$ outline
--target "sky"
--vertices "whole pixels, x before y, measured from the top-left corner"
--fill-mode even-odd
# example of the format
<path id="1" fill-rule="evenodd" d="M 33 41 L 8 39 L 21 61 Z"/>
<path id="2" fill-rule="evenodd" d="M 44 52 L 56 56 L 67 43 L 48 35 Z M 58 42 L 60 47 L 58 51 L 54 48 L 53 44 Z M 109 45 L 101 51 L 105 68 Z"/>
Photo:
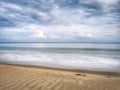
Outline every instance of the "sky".
<path id="1" fill-rule="evenodd" d="M 0 0 L 0 42 L 120 42 L 120 0 Z"/>

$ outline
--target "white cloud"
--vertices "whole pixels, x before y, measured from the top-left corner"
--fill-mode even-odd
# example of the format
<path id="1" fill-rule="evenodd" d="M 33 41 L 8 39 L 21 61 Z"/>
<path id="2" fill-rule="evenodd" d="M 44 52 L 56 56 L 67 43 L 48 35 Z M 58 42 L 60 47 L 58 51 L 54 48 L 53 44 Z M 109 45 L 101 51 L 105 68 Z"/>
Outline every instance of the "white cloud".
<path id="1" fill-rule="evenodd" d="M 33 38 L 45 38 L 49 40 L 50 38 L 53 39 L 74 39 L 78 37 L 83 37 L 100 39 L 105 39 L 103 38 L 108 39 L 113 38 L 117 36 L 119 36 L 119 29 L 114 26 L 104 26 L 100 28 L 98 27 L 100 26 L 93 27 L 95 26 L 85 25 L 70 25 L 66 26 L 62 25 L 58 25 L 42 26 L 34 24 L 30 24 L 25 27 L 22 27 L 22 31 L 30 32 Z"/>
<path id="2" fill-rule="evenodd" d="M 115 15 L 112 13 L 104 13 L 99 15 L 95 15 L 97 14 L 97 10 L 92 11 L 88 11 L 91 9 L 86 10 L 86 9 L 81 7 L 79 8 L 63 8 L 56 3 L 52 1 L 53 5 L 50 11 L 46 11 L 39 9 L 34 8 L 20 5 L 9 3 L 1 2 L 0 5 L 1 5 L 0 8 L 0 15 L 12 22 L 13 21 L 18 26 L 10 28 L 7 27 L 2 30 L 2 32 L 25 33 L 29 33 L 26 35 L 26 39 L 32 38 L 43 39 L 59 39 L 63 40 L 66 39 L 68 40 L 85 37 L 85 38 L 96 39 L 108 39 L 118 37 L 120 36 L 119 34 L 119 30 L 117 26 L 120 23 L 116 22 L 116 15 Z M 116 3 L 119 0 L 98 0 L 101 4 L 103 7 L 105 11 L 109 11 L 109 6 Z M 49 5 L 47 6 L 46 6 L 43 4 L 42 3 L 42 7 L 47 7 L 48 9 Z M 50 20 L 50 22 L 44 22 L 44 20 Z M 10 7 L 11 11 L 9 13 L 9 9 Z M 41 1 L 45 3 L 45 1 L 43 0 Z M 90 3 L 88 1 L 88 4 L 92 4 Z M 103 11 L 99 12 L 102 13 L 102 12 Z M 36 19 L 38 18 L 39 20 Z M 10 36 L 13 37 L 15 36 Z M 33 14 L 33 18 L 32 16 Z M 42 22 L 43 20 L 43 24 Z"/>
<path id="3" fill-rule="evenodd" d="M 116 2 L 120 0 L 97 0 L 100 2 L 104 4 L 108 4 L 108 5 L 116 3 Z"/>
<path id="4" fill-rule="evenodd" d="M 47 38 L 47 37 L 44 33 L 43 31 L 39 31 L 35 32 L 32 36 L 32 37 L 39 38 Z"/>
<path id="5" fill-rule="evenodd" d="M 107 12 L 111 9 L 111 5 L 117 4 L 116 3 L 120 0 L 96 0 L 100 3 L 101 3 L 102 6 L 104 11 Z"/>
<path id="6" fill-rule="evenodd" d="M 45 19 L 46 20 L 50 18 L 46 13 L 38 11 L 36 11 L 37 14 L 43 18 L 41 19 Z"/>
<path id="7" fill-rule="evenodd" d="M 1 13 L 5 13 L 6 11 L 7 10 L 2 7 L 0 7 L 0 11 Z"/>
<path id="8" fill-rule="evenodd" d="M 21 6 L 10 3 L 0 2 L 0 6 L 4 8 L 9 8 L 18 10 L 22 10 L 23 8 Z"/>

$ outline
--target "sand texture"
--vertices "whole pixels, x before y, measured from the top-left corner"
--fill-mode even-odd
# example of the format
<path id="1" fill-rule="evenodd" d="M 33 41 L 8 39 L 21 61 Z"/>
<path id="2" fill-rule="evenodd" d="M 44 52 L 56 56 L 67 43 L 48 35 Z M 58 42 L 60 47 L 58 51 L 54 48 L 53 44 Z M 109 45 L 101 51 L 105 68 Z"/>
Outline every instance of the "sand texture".
<path id="1" fill-rule="evenodd" d="M 103 74 L 98 73 L 86 72 L 78 71 L 80 72 L 76 71 L 72 72 L 73 71 L 68 71 L 53 69 L 36 67 L 28 66 L 22 66 L 12 65 L 0 64 L 0 90 L 120 90 L 120 74 L 112 74 L 106 73 L 108 74 L 101 73 Z"/>

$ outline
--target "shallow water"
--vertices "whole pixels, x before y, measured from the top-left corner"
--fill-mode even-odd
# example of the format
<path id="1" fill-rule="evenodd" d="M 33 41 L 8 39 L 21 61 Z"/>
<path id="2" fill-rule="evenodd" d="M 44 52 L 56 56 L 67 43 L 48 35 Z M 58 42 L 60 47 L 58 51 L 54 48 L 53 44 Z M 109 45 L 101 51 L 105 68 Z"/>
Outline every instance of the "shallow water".
<path id="1" fill-rule="evenodd" d="M 42 66 L 55 67 L 59 68 L 74 69 L 92 70 L 99 71 L 105 71 L 120 72 L 120 44 L 102 44 L 84 43 L 0 43 L 0 62 L 10 63 L 15 64 L 26 64 Z"/>

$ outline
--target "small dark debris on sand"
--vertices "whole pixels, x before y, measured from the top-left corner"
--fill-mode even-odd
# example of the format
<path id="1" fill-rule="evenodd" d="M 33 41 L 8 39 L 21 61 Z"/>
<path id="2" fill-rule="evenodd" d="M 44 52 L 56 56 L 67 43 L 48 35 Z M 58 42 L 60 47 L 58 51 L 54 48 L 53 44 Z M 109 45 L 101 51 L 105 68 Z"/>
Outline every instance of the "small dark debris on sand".
<path id="1" fill-rule="evenodd" d="M 83 76 L 87 76 L 84 74 L 77 73 L 77 74 L 74 75 Z"/>

